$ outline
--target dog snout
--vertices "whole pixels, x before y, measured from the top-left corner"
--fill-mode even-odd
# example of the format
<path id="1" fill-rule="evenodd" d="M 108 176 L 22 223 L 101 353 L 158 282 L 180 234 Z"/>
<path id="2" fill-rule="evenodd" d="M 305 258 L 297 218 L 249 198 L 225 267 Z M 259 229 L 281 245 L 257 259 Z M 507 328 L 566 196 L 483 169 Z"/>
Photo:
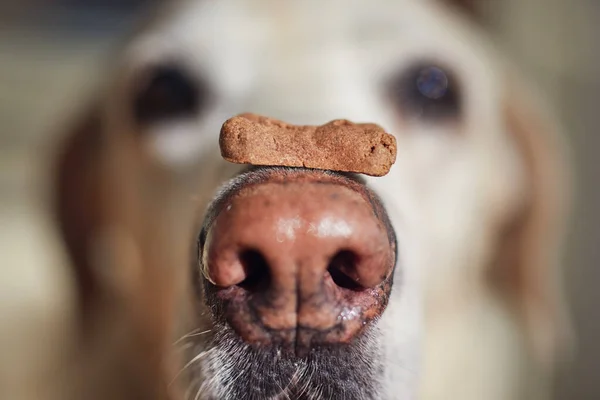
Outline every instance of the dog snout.
<path id="1" fill-rule="evenodd" d="M 246 183 L 235 188 L 221 204 L 206 232 L 201 262 L 209 294 L 213 295 L 210 302 L 221 304 L 225 319 L 244 340 L 254 344 L 291 346 L 299 353 L 319 344 L 347 343 L 363 330 L 369 322 L 380 315 L 386 305 L 396 258 L 395 240 L 383 208 L 375 196 L 359 181 L 344 176 L 316 170 L 292 169 L 268 169 L 261 172 L 259 181 Z"/>

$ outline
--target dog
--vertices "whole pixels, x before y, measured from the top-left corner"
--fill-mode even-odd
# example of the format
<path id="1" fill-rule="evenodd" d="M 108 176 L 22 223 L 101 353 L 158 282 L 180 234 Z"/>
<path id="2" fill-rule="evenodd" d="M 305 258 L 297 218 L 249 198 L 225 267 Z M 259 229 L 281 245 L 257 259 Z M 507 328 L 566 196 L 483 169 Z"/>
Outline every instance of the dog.
<path id="1" fill-rule="evenodd" d="M 59 230 L 72 261 L 77 293 L 78 323 L 75 335 L 78 383 L 72 390 L 75 397 L 204 399 L 329 398 L 364 399 L 546 399 L 554 365 L 569 334 L 560 278 L 560 250 L 568 206 L 568 162 L 558 127 L 528 84 L 492 44 L 480 27 L 447 2 L 404 0 L 300 2 L 223 0 L 171 2 L 125 45 L 97 97 L 68 134 L 57 168 L 56 212 Z M 308 204 L 321 204 L 328 213 L 337 209 L 325 200 L 331 196 L 348 200 L 358 193 L 373 200 L 370 206 L 386 229 L 387 248 L 397 261 L 374 284 L 383 300 L 372 318 L 363 317 L 366 307 L 358 307 L 357 316 L 335 324 L 329 314 L 339 312 L 320 291 L 320 307 L 304 299 L 305 278 L 276 278 L 289 272 L 264 259 L 271 250 L 281 258 L 320 255 L 322 242 L 282 252 L 269 245 L 243 259 L 245 269 L 210 267 L 211 243 L 236 241 L 252 227 L 256 241 L 275 224 L 263 222 L 291 207 L 304 218 Z M 302 169 L 241 168 L 221 160 L 217 146 L 220 126 L 228 117 L 247 110 L 298 124 L 320 124 L 339 118 L 380 124 L 397 137 L 397 160 L 387 177 L 373 178 Z M 323 278 L 347 296 L 336 304 L 352 304 L 365 290 L 349 292 L 348 269 L 329 268 Z M 265 216 L 258 222 L 243 213 L 228 221 L 222 209 L 233 206 Z M 314 190 L 310 182 L 334 184 L 336 193 Z M 275 206 L 265 212 L 256 199 L 267 202 L 271 195 Z M 297 295 L 282 295 L 284 285 L 300 288 Z M 254 184 L 273 191 L 257 194 L 247 189 Z M 238 275 L 216 282 L 210 276 L 217 268 L 221 276 Z M 374 222 L 361 219 L 348 222 L 360 225 Z"/>

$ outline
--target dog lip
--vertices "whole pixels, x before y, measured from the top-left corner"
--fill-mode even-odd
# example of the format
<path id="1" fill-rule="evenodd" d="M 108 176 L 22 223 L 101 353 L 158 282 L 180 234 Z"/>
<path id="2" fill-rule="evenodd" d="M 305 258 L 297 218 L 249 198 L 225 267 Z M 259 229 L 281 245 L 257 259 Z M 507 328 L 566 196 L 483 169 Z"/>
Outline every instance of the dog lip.
<path id="1" fill-rule="evenodd" d="M 219 288 L 205 281 L 206 292 L 218 302 L 221 313 L 215 317 L 230 326 L 237 335 L 246 343 L 256 348 L 276 348 L 295 357 L 304 358 L 314 349 L 334 346 L 342 346 L 352 343 L 377 321 L 387 306 L 392 284 L 392 273 L 389 277 L 380 287 L 367 290 L 370 292 L 354 305 L 342 308 L 335 323 L 327 328 L 319 328 L 303 324 L 281 328 L 273 328 L 263 322 L 257 310 L 249 300 L 250 295 L 236 286 L 228 288 Z"/>
<path id="2" fill-rule="evenodd" d="M 341 296 L 348 296 L 348 303 L 338 310 L 336 319 L 328 326 L 324 327 L 312 326 L 308 323 L 289 324 L 285 326 L 273 327 L 264 321 L 257 306 L 264 297 L 255 295 L 237 285 L 226 288 L 215 286 L 207 280 L 203 280 L 207 303 L 212 312 L 212 317 L 226 324 L 246 343 L 256 348 L 279 348 L 297 357 L 306 357 L 312 349 L 353 343 L 356 338 L 362 335 L 384 312 L 388 303 L 394 276 L 392 269 L 382 284 L 374 288 L 364 290 L 359 293 L 354 293 L 350 290 L 338 287 L 333 288 Z"/>

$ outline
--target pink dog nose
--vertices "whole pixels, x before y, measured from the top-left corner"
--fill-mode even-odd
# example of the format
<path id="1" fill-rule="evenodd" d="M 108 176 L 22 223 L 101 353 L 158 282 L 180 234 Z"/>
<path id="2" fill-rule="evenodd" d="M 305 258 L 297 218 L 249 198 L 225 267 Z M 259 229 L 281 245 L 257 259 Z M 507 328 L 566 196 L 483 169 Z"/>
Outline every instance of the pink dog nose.
<path id="1" fill-rule="evenodd" d="M 316 342 L 347 342 L 359 332 L 367 322 L 380 314 L 385 306 L 391 283 L 391 276 L 395 262 L 395 242 L 378 203 L 365 186 L 348 178 L 319 171 L 274 169 L 264 181 L 243 186 L 227 199 L 207 232 L 202 261 L 204 276 L 212 283 L 217 299 L 226 303 L 226 319 L 244 340 L 261 345 L 275 342 L 309 346 Z"/>

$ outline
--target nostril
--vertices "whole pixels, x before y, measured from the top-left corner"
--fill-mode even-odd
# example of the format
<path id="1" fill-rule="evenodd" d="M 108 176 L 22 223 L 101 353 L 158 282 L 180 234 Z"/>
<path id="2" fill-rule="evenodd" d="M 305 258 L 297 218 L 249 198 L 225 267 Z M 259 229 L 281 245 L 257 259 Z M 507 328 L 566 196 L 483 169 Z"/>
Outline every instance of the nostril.
<path id="1" fill-rule="evenodd" d="M 238 286 L 252 292 L 259 292 L 265 290 L 270 284 L 271 277 L 268 263 L 263 255 L 257 250 L 248 249 L 242 251 L 239 255 L 239 259 L 244 269 L 246 278 L 238 284 Z"/>
<path id="2" fill-rule="evenodd" d="M 328 266 L 328 271 L 334 283 L 339 287 L 354 291 L 361 291 L 366 288 L 359 283 L 357 278 L 353 278 L 356 274 L 356 266 L 358 261 L 358 257 L 353 251 L 343 250 L 337 253 L 331 260 Z"/>

